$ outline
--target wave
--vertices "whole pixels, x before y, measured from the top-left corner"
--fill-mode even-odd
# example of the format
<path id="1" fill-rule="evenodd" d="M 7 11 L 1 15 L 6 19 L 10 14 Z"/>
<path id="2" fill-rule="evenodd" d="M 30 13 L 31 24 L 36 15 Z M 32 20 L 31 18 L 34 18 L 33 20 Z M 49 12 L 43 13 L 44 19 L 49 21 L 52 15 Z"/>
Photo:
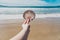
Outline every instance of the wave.
<path id="1" fill-rule="evenodd" d="M 16 20 L 20 19 L 23 19 L 23 14 L 19 14 L 21 15 L 0 15 L 0 20 L 12 19 L 18 19 Z M 36 18 L 42 18 L 53 17 L 60 17 L 60 14 L 36 14 Z"/>

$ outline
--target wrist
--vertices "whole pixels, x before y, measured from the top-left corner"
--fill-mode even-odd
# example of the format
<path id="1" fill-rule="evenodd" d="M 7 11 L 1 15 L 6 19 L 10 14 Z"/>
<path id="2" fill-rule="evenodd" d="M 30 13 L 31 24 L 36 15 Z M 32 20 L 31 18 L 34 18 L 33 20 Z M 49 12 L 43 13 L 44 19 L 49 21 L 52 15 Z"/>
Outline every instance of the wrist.
<path id="1" fill-rule="evenodd" d="M 22 24 L 22 28 L 23 30 L 27 30 L 29 28 L 29 24 Z"/>

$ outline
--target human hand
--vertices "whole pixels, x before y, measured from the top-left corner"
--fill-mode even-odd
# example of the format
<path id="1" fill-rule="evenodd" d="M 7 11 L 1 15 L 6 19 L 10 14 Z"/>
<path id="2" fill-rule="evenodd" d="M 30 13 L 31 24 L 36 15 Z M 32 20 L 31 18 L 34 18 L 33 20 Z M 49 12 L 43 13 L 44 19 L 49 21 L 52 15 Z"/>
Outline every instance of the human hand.
<path id="1" fill-rule="evenodd" d="M 30 19 L 26 19 L 22 25 L 23 30 L 26 30 L 30 28 L 29 26 L 31 25 L 29 25 Z"/>

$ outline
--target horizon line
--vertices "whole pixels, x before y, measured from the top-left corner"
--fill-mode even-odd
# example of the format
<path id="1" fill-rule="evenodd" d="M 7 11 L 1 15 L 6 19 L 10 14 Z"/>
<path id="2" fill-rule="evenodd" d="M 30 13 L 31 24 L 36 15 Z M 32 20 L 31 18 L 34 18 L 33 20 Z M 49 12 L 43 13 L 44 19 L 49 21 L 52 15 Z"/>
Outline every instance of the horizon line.
<path id="1" fill-rule="evenodd" d="M 1 7 L 6 8 L 60 8 L 60 6 L 10 6 L 0 5 L 0 8 L 3 8 Z"/>

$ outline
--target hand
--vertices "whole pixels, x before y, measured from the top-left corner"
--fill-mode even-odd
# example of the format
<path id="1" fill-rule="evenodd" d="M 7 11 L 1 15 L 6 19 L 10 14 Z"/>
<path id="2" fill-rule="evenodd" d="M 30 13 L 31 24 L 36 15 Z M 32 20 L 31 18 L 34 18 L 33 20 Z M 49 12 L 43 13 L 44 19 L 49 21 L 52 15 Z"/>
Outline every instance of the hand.
<path id="1" fill-rule="evenodd" d="M 22 25 L 23 30 L 25 30 L 29 29 L 30 24 L 29 26 L 30 19 L 26 19 Z"/>

